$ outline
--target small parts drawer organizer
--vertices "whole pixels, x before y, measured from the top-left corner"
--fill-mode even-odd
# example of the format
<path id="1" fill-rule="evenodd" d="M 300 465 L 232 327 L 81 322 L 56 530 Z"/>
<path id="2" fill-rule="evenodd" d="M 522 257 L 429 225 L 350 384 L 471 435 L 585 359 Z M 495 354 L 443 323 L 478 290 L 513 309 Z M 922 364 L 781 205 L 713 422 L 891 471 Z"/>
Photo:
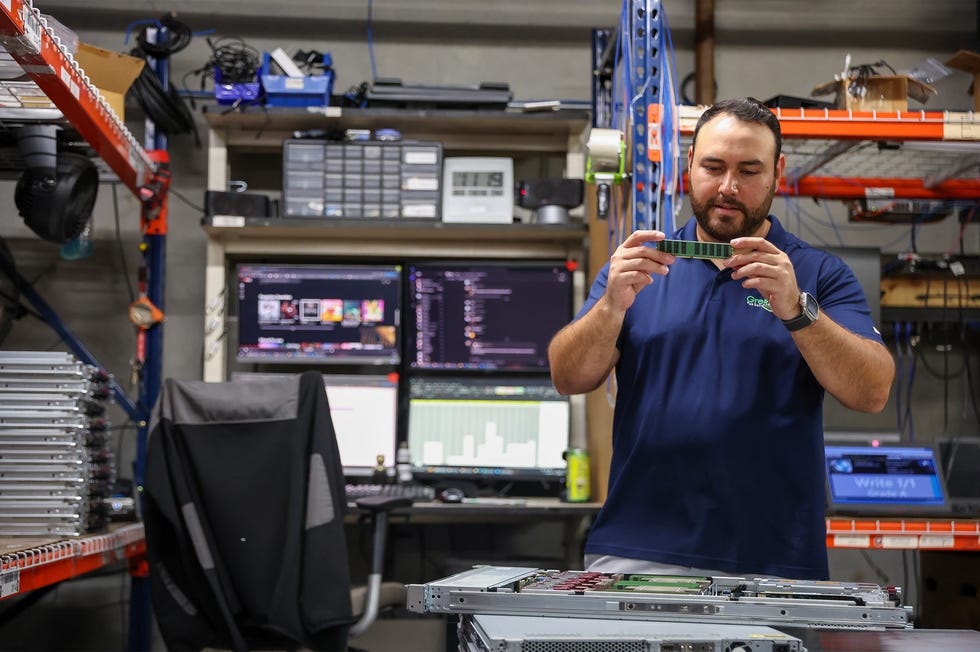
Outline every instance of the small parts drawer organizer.
<path id="1" fill-rule="evenodd" d="M 289 217 L 440 219 L 442 143 L 415 141 L 360 141 L 342 142 L 302 139 L 292 139 L 284 141 L 283 160 L 283 216 Z"/>

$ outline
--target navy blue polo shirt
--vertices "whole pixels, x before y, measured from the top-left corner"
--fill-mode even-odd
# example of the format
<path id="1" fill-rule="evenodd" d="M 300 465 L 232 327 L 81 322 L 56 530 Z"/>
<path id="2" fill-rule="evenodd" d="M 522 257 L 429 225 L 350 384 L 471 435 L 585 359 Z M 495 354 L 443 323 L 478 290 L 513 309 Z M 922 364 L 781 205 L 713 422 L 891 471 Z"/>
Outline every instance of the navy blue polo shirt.
<path id="1" fill-rule="evenodd" d="M 786 329 L 756 290 L 750 290 L 708 260 L 677 258 L 666 277 L 654 276 L 654 282 L 641 291 L 626 315 L 618 341 L 617 388 L 608 497 L 589 534 L 585 552 L 719 570 L 741 575 L 762 574 L 804 579 L 825 579 L 829 576 L 825 540 L 822 401 L 824 394 Z M 767 239 L 791 258 L 800 288 L 816 296 L 822 314 L 861 336 L 879 341 L 863 291 L 852 271 L 837 257 L 810 246 L 784 229 L 772 215 Z M 589 310 L 605 291 L 609 264 L 597 276 L 580 316 Z M 696 220 L 692 219 L 669 238 L 696 240 Z"/>

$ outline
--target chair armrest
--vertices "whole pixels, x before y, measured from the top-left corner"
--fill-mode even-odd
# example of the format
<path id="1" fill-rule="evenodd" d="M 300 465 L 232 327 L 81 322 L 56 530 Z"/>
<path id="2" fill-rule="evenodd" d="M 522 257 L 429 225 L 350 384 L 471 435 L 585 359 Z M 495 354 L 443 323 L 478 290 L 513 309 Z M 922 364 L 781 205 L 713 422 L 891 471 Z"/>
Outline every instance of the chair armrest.
<path id="1" fill-rule="evenodd" d="M 355 503 L 357 507 L 371 512 L 375 514 L 379 512 L 389 512 L 395 509 L 411 506 L 413 502 L 411 498 L 403 496 L 387 496 L 377 495 L 375 496 L 368 496 L 357 499 Z"/>

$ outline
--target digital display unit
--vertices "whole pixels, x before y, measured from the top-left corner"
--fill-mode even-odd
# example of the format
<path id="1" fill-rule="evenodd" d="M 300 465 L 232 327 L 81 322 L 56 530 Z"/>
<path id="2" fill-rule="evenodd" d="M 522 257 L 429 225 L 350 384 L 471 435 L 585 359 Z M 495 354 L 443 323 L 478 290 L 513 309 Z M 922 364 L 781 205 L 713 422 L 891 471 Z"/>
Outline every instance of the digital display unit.
<path id="1" fill-rule="evenodd" d="M 467 377 L 414 377 L 409 379 L 409 399 L 407 441 L 414 473 L 417 477 L 430 479 L 451 478 L 516 479 L 563 478 L 567 467 L 562 455 L 569 445 L 570 423 L 570 401 L 556 391 L 548 378 L 534 377 L 509 378 Z"/>
<path id="2" fill-rule="evenodd" d="M 359 477 L 372 475 L 377 465 L 378 455 L 384 455 L 383 465 L 388 476 L 393 476 L 396 459 L 398 407 L 398 379 L 396 374 L 323 374 L 323 380 L 345 477 Z M 260 382 L 278 373 L 236 372 L 231 375 L 233 381 Z"/>
<path id="3" fill-rule="evenodd" d="M 240 264 L 237 269 L 238 335 L 237 361 L 241 362 L 331 364 L 397 364 L 400 360 L 401 266 L 394 265 Z"/>
<path id="4" fill-rule="evenodd" d="M 933 446 L 892 444 L 888 445 L 825 445 L 825 465 L 827 485 L 828 512 L 833 513 L 867 516 L 884 514 L 915 516 L 948 513 L 949 505 L 942 473 Z"/>
<path id="5" fill-rule="evenodd" d="M 548 369 L 547 348 L 552 336 L 571 320 L 573 308 L 573 273 L 568 270 L 564 261 L 540 262 L 488 262 L 455 261 L 407 264 L 407 307 L 406 340 L 409 344 L 408 361 L 411 368 L 422 370 L 494 370 L 507 372 L 544 371 Z"/>

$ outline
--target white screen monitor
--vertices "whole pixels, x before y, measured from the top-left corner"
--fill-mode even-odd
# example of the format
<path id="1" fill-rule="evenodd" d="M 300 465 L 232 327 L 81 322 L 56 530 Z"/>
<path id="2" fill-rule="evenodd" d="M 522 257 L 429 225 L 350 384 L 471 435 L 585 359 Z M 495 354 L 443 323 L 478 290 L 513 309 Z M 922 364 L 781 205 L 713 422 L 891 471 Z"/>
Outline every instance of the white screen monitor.
<path id="1" fill-rule="evenodd" d="M 345 375 L 325 374 L 324 378 L 332 419 L 336 433 L 342 463 L 346 477 L 370 476 L 376 467 L 378 455 L 384 455 L 383 464 L 389 476 L 394 470 L 397 441 L 398 386 L 396 377 L 392 375 Z"/>

